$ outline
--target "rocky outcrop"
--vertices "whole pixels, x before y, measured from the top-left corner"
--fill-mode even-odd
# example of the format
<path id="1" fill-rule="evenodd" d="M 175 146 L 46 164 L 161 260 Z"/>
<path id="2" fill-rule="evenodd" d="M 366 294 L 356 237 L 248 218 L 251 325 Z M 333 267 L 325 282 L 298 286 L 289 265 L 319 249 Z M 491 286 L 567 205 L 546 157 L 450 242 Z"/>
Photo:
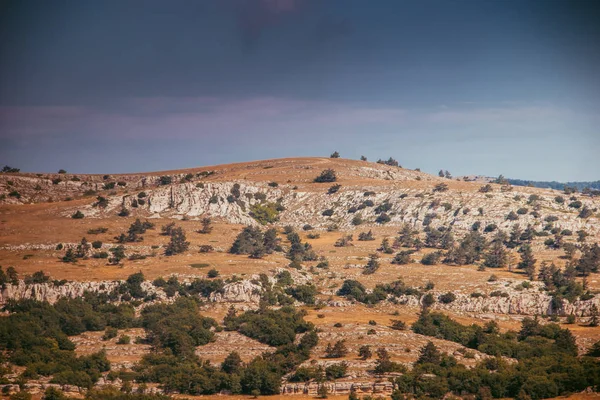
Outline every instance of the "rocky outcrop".
<path id="1" fill-rule="evenodd" d="M 456 300 L 449 304 L 435 303 L 434 308 L 439 309 L 475 313 L 511 314 L 520 315 L 550 315 L 554 314 L 563 315 L 568 315 L 572 314 L 581 317 L 588 317 L 594 304 L 600 310 L 600 298 L 597 296 L 588 300 L 579 300 L 572 302 L 563 299 L 562 307 L 557 309 L 553 307 L 552 298 L 547 292 L 526 291 L 515 294 L 511 294 L 507 297 L 485 297 L 474 298 L 469 295 L 459 294 L 456 295 Z"/>
<path id="2" fill-rule="evenodd" d="M 447 305 L 438 301 L 432 305 L 432 309 L 445 310 L 457 312 L 481 314 L 504 314 L 533 316 L 538 315 L 568 315 L 572 314 L 579 317 L 589 317 L 594 304 L 600 310 L 600 297 L 597 296 L 588 300 L 571 302 L 564 300 L 561 308 L 555 309 L 552 304 L 552 297 L 545 292 L 531 291 L 507 293 L 507 297 L 496 296 L 474 297 L 464 294 L 455 292 L 456 299 Z M 414 296 L 404 296 L 396 297 L 395 303 L 411 307 L 421 307 L 423 298 Z M 347 307 L 350 303 L 346 301 L 332 300 L 327 304 L 333 307 Z M 436 298 L 443 293 L 432 292 Z"/>
<path id="3" fill-rule="evenodd" d="M 28 285 L 21 281 L 16 285 L 7 284 L 4 288 L 0 290 L 0 304 L 4 304 L 8 299 L 16 300 L 31 299 L 39 301 L 46 301 L 52 304 L 62 298 L 73 298 L 82 297 L 85 292 L 106 293 L 110 292 L 121 283 L 117 281 L 89 282 L 70 282 L 60 285 L 55 285 L 52 283 L 30 284 Z"/>
<path id="4" fill-rule="evenodd" d="M 557 309 L 553 307 L 552 297 L 546 292 L 542 292 L 535 286 L 531 289 L 518 291 L 510 288 L 504 288 L 502 296 L 489 296 L 473 297 L 469 294 L 454 292 L 456 299 L 450 303 L 445 304 L 438 301 L 432 305 L 432 309 L 447 310 L 458 312 L 482 314 L 543 315 L 568 315 L 572 314 L 579 317 L 589 317 L 594 304 L 600 310 L 600 295 L 588 300 L 579 300 L 572 302 L 563 299 L 562 306 Z M 4 304 L 9 299 L 32 299 L 40 301 L 46 301 L 52 304 L 62 297 L 74 298 L 83 296 L 85 292 L 104 293 L 110 292 L 119 286 L 123 281 L 81 282 L 70 282 L 60 285 L 49 283 L 27 285 L 21 280 L 18 285 L 6 285 L 0 292 L 0 304 Z M 257 281 L 258 276 L 252 276 L 251 280 L 243 280 L 226 284 L 221 291 L 211 293 L 207 300 L 218 303 L 238 303 L 259 304 L 263 288 Z M 394 303 L 411 307 L 419 307 L 422 303 L 423 297 L 402 295 L 396 298 Z M 168 300 L 163 290 L 154 286 L 150 281 L 144 281 L 141 286 L 148 294 L 155 295 L 157 300 Z M 336 299 L 329 301 L 329 306 L 338 307 L 346 307 L 352 304 L 348 301 Z M 445 293 L 431 291 L 435 298 Z M 297 284 L 304 282 L 295 280 Z"/>
<path id="5" fill-rule="evenodd" d="M 109 293 L 123 283 L 123 281 L 113 281 L 83 282 L 71 281 L 60 285 L 56 285 L 52 283 L 29 284 L 25 284 L 23 280 L 16 285 L 7 284 L 5 287 L 0 289 L 0 305 L 4 304 L 9 300 L 19 300 L 30 299 L 40 301 L 45 301 L 53 304 L 61 298 L 75 298 L 82 297 L 86 292 L 97 293 Z M 157 299 L 163 300 L 167 298 L 162 289 L 154 287 L 151 282 L 147 281 L 142 283 L 142 289 L 151 295 L 156 295 Z"/>
<path id="6" fill-rule="evenodd" d="M 258 303 L 260 300 L 260 295 L 262 291 L 262 286 L 258 285 L 246 280 L 242 281 L 226 284 L 221 292 L 212 292 L 209 298 L 211 302 L 222 302 L 245 303 Z"/>
<path id="7" fill-rule="evenodd" d="M 578 211 L 563 203 L 557 203 L 552 196 L 543 196 L 531 203 L 528 199 L 530 194 L 524 187 L 508 192 L 482 193 L 451 190 L 439 193 L 426 189 L 403 186 L 399 179 L 395 179 L 385 186 L 343 186 L 337 193 L 327 194 L 326 188 L 322 191 L 303 191 L 284 184 L 274 188 L 262 182 L 211 182 L 198 186 L 192 183 L 182 183 L 148 189 L 144 205 L 137 204 L 133 195 L 109 197 L 109 207 L 101 210 L 90 205 L 82 211 L 88 217 L 112 215 L 123 207 L 128 208 L 134 215 L 175 218 L 208 216 L 221 218 L 230 223 L 243 224 L 258 224 L 250 215 L 250 207 L 256 203 L 278 201 L 286 208 L 279 215 L 280 225 L 291 225 L 299 228 L 306 224 L 322 230 L 335 223 L 341 229 L 356 230 L 351 220 L 358 214 L 368 224 L 373 224 L 378 216 L 377 206 L 387 204 L 388 225 L 397 226 L 406 223 L 419 228 L 428 225 L 432 227 L 451 226 L 457 232 L 470 230 L 473 223 L 478 222 L 484 226 L 494 223 L 498 228 L 508 231 L 517 223 L 523 228 L 530 224 L 540 231 L 548 223 L 543 220 L 549 216 L 556 217 L 553 226 L 573 232 L 583 229 L 590 233 L 597 232 L 600 228 L 597 216 L 584 219 L 578 217 Z M 599 207 L 597 199 L 581 197 L 582 203 L 592 209 Z M 235 183 L 239 185 L 240 196 L 235 200 L 228 198 Z M 519 209 L 526 209 L 526 213 L 518 214 L 516 220 L 507 220 L 506 215 Z M 333 208 L 333 216 L 323 216 L 322 211 Z M 65 215 L 70 215 L 75 209 L 66 211 Z M 540 215 L 530 213 L 537 208 Z M 370 201 L 371 206 L 363 205 L 366 200 Z M 353 213 L 347 211 L 353 208 L 357 210 Z"/>
<path id="8" fill-rule="evenodd" d="M 295 394 L 316 395 L 321 385 L 324 385 L 327 389 L 328 393 L 334 395 L 347 395 L 354 391 L 358 394 L 375 394 L 388 395 L 392 393 L 393 389 L 392 383 L 383 379 L 380 381 L 372 382 L 374 381 L 356 382 L 352 381 L 342 382 L 327 382 L 320 384 L 316 382 L 300 383 L 287 383 L 281 386 L 281 394 Z"/>

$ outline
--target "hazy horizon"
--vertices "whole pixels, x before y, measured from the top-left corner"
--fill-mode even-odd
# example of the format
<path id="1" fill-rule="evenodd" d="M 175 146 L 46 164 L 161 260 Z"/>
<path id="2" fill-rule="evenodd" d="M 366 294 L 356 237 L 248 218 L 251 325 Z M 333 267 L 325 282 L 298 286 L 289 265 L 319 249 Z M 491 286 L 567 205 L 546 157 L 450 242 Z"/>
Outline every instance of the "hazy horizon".
<path id="1" fill-rule="evenodd" d="M 75 173 L 118 173 L 169 170 L 273 158 L 329 155 L 335 149 L 345 158 L 395 158 L 402 166 L 435 174 L 440 168 L 458 175 L 504 176 L 517 179 L 547 181 L 594 181 L 600 179 L 600 50 L 600 3 L 591 0 L 505 1 L 445 1 L 397 2 L 268 0 L 203 2 L 138 0 L 93 2 L 88 0 L 23 1 L 1 0 L 0 13 L 0 163 L 35 172 L 56 172 L 60 167 Z"/>

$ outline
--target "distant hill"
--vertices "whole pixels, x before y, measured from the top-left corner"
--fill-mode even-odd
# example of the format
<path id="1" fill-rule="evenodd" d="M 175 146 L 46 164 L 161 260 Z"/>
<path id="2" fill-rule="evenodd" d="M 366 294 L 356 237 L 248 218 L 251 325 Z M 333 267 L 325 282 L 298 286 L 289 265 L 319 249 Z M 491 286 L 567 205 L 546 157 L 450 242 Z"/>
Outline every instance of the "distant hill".
<path id="1" fill-rule="evenodd" d="M 585 188 L 600 190 L 600 180 L 596 181 L 568 182 L 546 181 L 536 181 L 516 179 L 506 179 L 510 184 L 518 186 L 531 186 L 539 188 L 546 188 L 559 190 L 563 190 L 566 186 L 572 188 L 577 188 L 578 191 L 581 191 Z"/>

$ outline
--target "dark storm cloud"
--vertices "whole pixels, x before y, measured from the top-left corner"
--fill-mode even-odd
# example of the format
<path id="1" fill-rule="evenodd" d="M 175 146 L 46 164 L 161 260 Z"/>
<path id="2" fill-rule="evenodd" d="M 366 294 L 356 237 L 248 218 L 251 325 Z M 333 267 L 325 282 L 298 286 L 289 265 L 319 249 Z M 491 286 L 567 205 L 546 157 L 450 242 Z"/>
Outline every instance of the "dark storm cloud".
<path id="1" fill-rule="evenodd" d="M 410 165 L 437 170 L 441 162 L 455 173 L 489 173 L 543 179 L 597 179 L 592 167 L 598 168 L 600 89 L 600 21 L 599 2 L 589 0 L 506 1 L 392 1 L 226 0 L 222 1 L 92 0 L 5 0 L 0 3 L 0 159 L 25 169 L 54 170 L 60 153 L 78 154 L 69 159 L 68 170 L 103 172 L 112 167 L 122 170 L 153 170 L 268 157 L 326 154 L 334 147 L 352 158 L 364 153 L 374 158 L 392 155 Z"/>

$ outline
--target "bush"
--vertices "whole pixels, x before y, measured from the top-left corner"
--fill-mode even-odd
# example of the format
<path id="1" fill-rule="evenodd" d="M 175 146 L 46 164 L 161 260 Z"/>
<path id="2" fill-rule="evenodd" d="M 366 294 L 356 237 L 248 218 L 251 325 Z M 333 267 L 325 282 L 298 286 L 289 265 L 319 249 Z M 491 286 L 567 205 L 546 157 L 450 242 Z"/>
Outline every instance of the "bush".
<path id="1" fill-rule="evenodd" d="M 107 327 L 103 336 L 102 335 L 102 340 L 106 341 L 111 339 L 117 337 L 118 333 L 118 332 L 117 328 L 111 327 Z"/>
<path id="2" fill-rule="evenodd" d="M 288 287 L 285 291 L 285 293 L 291 296 L 298 301 L 310 305 L 315 304 L 316 296 L 318 292 L 317 288 L 311 284 L 306 284 L 302 285 L 299 285 L 295 287 Z"/>
<path id="3" fill-rule="evenodd" d="M 279 204 L 270 202 L 263 204 L 254 204 L 250 206 L 250 210 L 249 215 L 261 224 L 264 225 L 276 222 L 279 220 L 279 213 L 281 208 Z"/>
<path id="4" fill-rule="evenodd" d="M 92 258 L 99 259 L 106 259 L 109 257 L 109 253 L 105 251 L 103 251 L 101 252 L 93 253 L 92 256 Z"/>
<path id="5" fill-rule="evenodd" d="M 506 220 L 513 221 L 518 220 L 518 214 L 513 211 L 512 211 L 506 216 Z"/>
<path id="6" fill-rule="evenodd" d="M 580 218 L 585 219 L 590 217 L 593 215 L 593 211 L 589 208 L 586 206 L 584 206 L 581 210 L 578 216 Z"/>
<path id="7" fill-rule="evenodd" d="M 219 271 L 215 269 L 212 269 L 208 271 L 207 276 L 209 278 L 215 278 L 219 276 Z"/>
<path id="8" fill-rule="evenodd" d="M 332 216 L 334 214 L 334 210 L 332 209 L 328 209 L 324 210 L 321 214 L 323 216 Z"/>
<path id="9" fill-rule="evenodd" d="M 385 212 L 381 212 L 383 213 L 379 214 L 375 221 L 376 223 L 380 224 L 384 224 L 392 220 L 391 219 Z"/>
<path id="10" fill-rule="evenodd" d="M 93 241 L 92 244 L 91 244 L 94 249 L 100 249 L 102 246 L 102 242 L 97 240 L 98 241 Z"/>
<path id="11" fill-rule="evenodd" d="M 78 210 L 70 217 L 73 219 L 83 219 L 85 216 L 82 212 Z"/>
<path id="12" fill-rule="evenodd" d="M 170 176 L 161 176 L 159 179 L 158 184 L 161 185 L 170 185 L 173 181 L 172 177 Z"/>
<path id="13" fill-rule="evenodd" d="M 421 301 L 424 308 L 428 308 L 429 307 L 435 303 L 435 298 L 431 293 L 427 293 L 427 294 L 423 296 Z"/>
<path id="14" fill-rule="evenodd" d="M 491 185 L 490 184 L 486 184 L 486 185 L 480 187 L 479 190 L 480 193 L 488 193 L 493 191 L 493 189 Z"/>
<path id="15" fill-rule="evenodd" d="M 456 296 L 454 293 L 450 292 L 449 292 L 439 296 L 438 300 L 442 303 L 445 304 L 449 304 L 456 300 Z"/>
<path id="16" fill-rule="evenodd" d="M 341 358 L 345 357 L 348 353 L 348 350 L 345 344 L 345 340 L 341 340 L 336 342 L 333 346 L 329 342 L 325 350 L 325 358 Z"/>
<path id="17" fill-rule="evenodd" d="M 125 335 L 121 335 L 117 341 L 117 344 L 121 345 L 125 345 L 130 344 L 131 339 L 130 338 L 129 336 Z"/>
<path id="18" fill-rule="evenodd" d="M 328 194 L 333 194 L 338 192 L 341 187 L 341 185 L 339 184 L 338 184 L 331 186 L 328 190 Z"/>
<path id="19" fill-rule="evenodd" d="M 390 327 L 395 330 L 405 330 L 407 327 L 406 323 L 402 322 L 404 321 L 396 320 L 391 320 L 392 325 Z"/>
<path id="20" fill-rule="evenodd" d="M 438 264 L 440 260 L 442 255 L 440 251 L 434 251 L 423 256 L 420 262 L 424 265 L 434 265 Z"/>
<path id="21" fill-rule="evenodd" d="M 319 183 L 335 182 L 337 179 L 335 171 L 332 169 L 326 169 L 321 172 L 321 174 L 314 179 L 314 182 Z"/>
<path id="22" fill-rule="evenodd" d="M 436 184 L 433 189 L 434 192 L 444 192 L 448 190 L 448 185 L 444 183 L 438 183 L 440 184 Z"/>
<path id="23" fill-rule="evenodd" d="M 369 260 L 362 273 L 366 275 L 375 273 L 379 268 L 380 266 L 379 262 L 379 258 L 377 254 L 372 254 L 369 256 Z"/>

